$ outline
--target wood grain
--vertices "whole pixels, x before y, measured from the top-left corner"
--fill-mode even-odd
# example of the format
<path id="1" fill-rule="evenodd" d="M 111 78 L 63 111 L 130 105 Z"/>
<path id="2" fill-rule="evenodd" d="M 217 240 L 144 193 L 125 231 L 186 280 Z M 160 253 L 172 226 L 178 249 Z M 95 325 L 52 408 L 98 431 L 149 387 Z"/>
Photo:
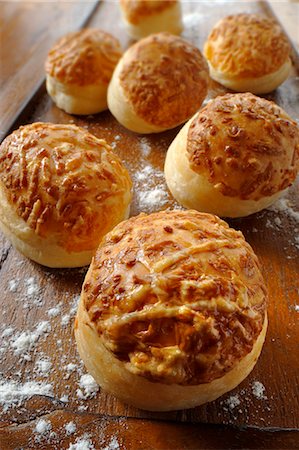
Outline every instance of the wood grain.
<path id="1" fill-rule="evenodd" d="M 195 424 L 175 424 L 166 421 L 162 422 L 142 419 L 137 420 L 124 417 L 108 417 L 104 415 L 85 413 L 74 413 L 70 411 L 58 409 L 50 413 L 40 416 L 42 420 L 50 421 L 52 425 L 51 431 L 42 437 L 35 430 L 38 420 L 29 421 L 21 425 L 11 425 L 4 430 L 0 428 L 0 442 L 5 450 L 12 450 L 16 448 L 37 449 L 68 449 L 70 444 L 75 442 L 83 436 L 93 444 L 95 449 L 99 449 L 162 450 L 170 450 L 219 449 L 227 448 L 232 449 L 295 449 L 298 443 L 298 433 L 291 429 L 280 431 L 273 429 L 261 430 L 251 427 L 240 429 L 230 426 L 222 426 Z M 65 425 L 72 422 L 76 425 L 76 432 L 69 437 L 65 431 Z"/>
<path id="2" fill-rule="evenodd" d="M 228 448 L 294 448 L 299 445 L 296 431 L 288 431 L 280 437 L 265 430 L 268 426 L 289 429 L 299 428 L 298 377 L 299 372 L 298 349 L 299 331 L 297 321 L 298 287 L 298 224 L 294 210 L 298 208 L 298 183 L 290 190 L 287 201 L 293 205 L 286 211 L 265 211 L 243 219 L 229 220 L 230 225 L 241 230 L 260 258 L 270 294 L 269 311 L 269 330 L 262 354 L 254 371 L 238 388 L 215 402 L 192 410 L 167 413 L 153 413 L 137 410 L 124 404 L 100 391 L 92 398 L 83 401 L 78 397 L 79 379 L 84 370 L 80 364 L 72 334 L 73 308 L 84 278 L 85 269 L 57 270 L 44 268 L 24 258 L 1 236 L 0 281 L 2 296 L 2 322 L 0 333 L 10 325 L 19 331 L 32 330 L 43 320 L 49 321 L 52 329 L 48 336 L 42 336 L 30 353 L 31 361 L 27 361 L 14 354 L 8 339 L 5 351 L 0 353 L 1 371 L 20 383 L 31 379 L 45 381 L 34 369 L 36 361 L 42 355 L 50 357 L 52 368 L 46 381 L 53 384 L 53 396 L 34 398 L 17 408 L 12 408 L 2 414 L 0 440 L 7 449 L 18 447 L 33 448 L 34 436 L 32 431 L 33 423 L 39 417 L 47 414 L 60 440 L 59 448 L 66 448 L 71 438 L 66 438 L 61 426 L 67 420 L 78 421 L 80 432 L 87 429 L 98 440 L 101 427 L 105 428 L 103 446 L 117 432 L 124 449 L 161 448 L 223 448 L 225 439 Z M 118 124 L 108 111 L 94 116 L 82 117 L 71 116 L 56 108 L 47 95 L 43 84 L 13 127 L 39 120 L 60 123 L 74 123 L 107 140 L 126 164 L 134 181 L 134 197 L 130 215 L 138 214 L 142 209 L 148 212 L 178 206 L 167 190 L 162 173 L 165 154 L 178 129 L 156 135 L 144 137 L 131 133 Z M 185 37 L 201 48 L 213 24 L 223 15 L 244 11 L 265 12 L 260 2 L 184 2 Z M 101 2 L 88 25 L 101 27 L 118 36 L 125 48 L 130 44 L 120 21 L 117 3 Z M 274 93 L 266 97 L 274 100 L 298 120 L 298 74 L 295 69 L 289 79 Z M 159 187 L 164 194 L 160 202 L 149 205 L 143 201 L 147 191 Z M 26 281 L 32 278 L 39 289 L 39 303 L 29 296 Z M 257 380 L 265 386 L 264 398 L 259 399 L 254 395 L 253 386 Z M 215 83 L 210 83 L 209 98 L 226 91 Z M 224 424 L 265 428 L 264 432 L 252 428 L 245 432 L 229 427 L 223 427 Z M 231 409 L 227 402 L 231 395 L 236 395 L 241 404 Z M 150 169 L 149 176 L 141 182 L 138 177 L 145 166 Z M 48 310 L 60 304 L 59 316 L 49 317 Z M 76 369 L 70 373 L 65 367 L 70 363 L 76 364 Z M 15 292 L 9 288 L 12 279 L 18 284 Z M 69 402 L 59 400 L 67 393 Z M 63 317 L 70 317 L 69 323 L 64 323 Z M 41 448 L 52 448 L 48 442 Z M 220 429 L 211 424 L 222 424 Z"/>
<path id="3" fill-rule="evenodd" d="M 0 135 L 1 140 L 18 115 L 30 99 L 33 93 L 44 80 L 44 62 L 49 49 L 58 38 L 66 33 L 77 29 L 83 25 L 95 7 L 98 2 L 90 0 L 86 2 L 33 2 L 27 1 L 20 4 L 20 2 L 0 1 L 0 112 L 1 116 Z"/>

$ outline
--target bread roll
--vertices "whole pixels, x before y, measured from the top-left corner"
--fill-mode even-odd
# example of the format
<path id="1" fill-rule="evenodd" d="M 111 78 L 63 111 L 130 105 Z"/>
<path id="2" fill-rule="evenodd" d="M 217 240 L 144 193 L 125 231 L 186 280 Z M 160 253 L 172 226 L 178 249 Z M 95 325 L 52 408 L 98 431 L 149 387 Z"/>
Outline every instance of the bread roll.
<path id="1" fill-rule="evenodd" d="M 289 185 L 295 180 L 298 169 L 299 139 L 299 129 L 297 124 L 276 104 L 248 93 L 226 94 L 211 101 L 183 127 L 168 149 L 165 164 L 165 175 L 167 184 L 174 197 L 185 207 L 216 214 L 223 217 L 239 217 L 246 216 L 266 208 L 281 196 Z"/>
<path id="2" fill-rule="evenodd" d="M 213 29 L 204 47 L 204 54 L 209 64 L 211 78 L 230 89 L 241 92 L 251 92 L 255 94 L 264 94 L 272 91 L 285 81 L 289 74 L 291 66 L 290 53 L 291 49 L 287 38 L 276 21 L 253 14 L 238 14 L 226 17 L 218 22 Z"/>
<path id="3" fill-rule="evenodd" d="M 267 326 L 266 302 L 267 294 L 257 258 L 241 232 L 232 229 L 218 217 L 190 210 L 186 211 L 165 211 L 148 215 L 142 214 L 120 224 L 104 238 L 91 264 L 84 283 L 75 323 L 75 335 L 79 351 L 87 369 L 103 389 L 135 407 L 150 410 L 172 410 L 194 407 L 213 400 L 237 386 L 252 370 L 260 354 L 265 337 Z"/>
<path id="4" fill-rule="evenodd" d="M 85 130 L 73 125 L 57 125 L 46 123 L 35 123 L 20 128 L 7 137 L 0 146 L 0 227 L 16 248 L 26 256 L 43 265 L 51 267 L 79 267 L 89 264 L 92 256 L 104 234 L 111 230 L 115 225 L 127 217 L 131 196 L 131 182 L 127 171 L 118 158 L 104 140 L 96 138 Z"/>
<path id="5" fill-rule="evenodd" d="M 153 33 L 167 31 L 173 34 L 181 34 L 183 27 L 182 22 L 180 1 L 174 0 L 120 0 L 120 5 L 124 22 L 129 36 L 137 40 L 145 37 Z"/>
<path id="6" fill-rule="evenodd" d="M 200 107 L 207 93 L 208 83 L 208 71 L 207 64 L 198 49 L 191 44 L 179 37 L 164 33 L 159 33 L 143 39 L 128 49 L 117 65 L 108 89 L 108 105 L 111 112 L 121 124 L 130 130 L 140 133 L 154 133 L 173 128 L 189 119 Z"/>
<path id="7" fill-rule="evenodd" d="M 76 32 L 70 33 L 59 40 L 49 52 L 45 67 L 47 75 L 46 82 L 47 91 L 58 107 L 71 114 L 87 115 L 100 112 L 107 109 L 107 89 L 114 69 L 122 53 L 120 45 L 118 40 L 106 32 L 96 29 L 86 29 Z"/>

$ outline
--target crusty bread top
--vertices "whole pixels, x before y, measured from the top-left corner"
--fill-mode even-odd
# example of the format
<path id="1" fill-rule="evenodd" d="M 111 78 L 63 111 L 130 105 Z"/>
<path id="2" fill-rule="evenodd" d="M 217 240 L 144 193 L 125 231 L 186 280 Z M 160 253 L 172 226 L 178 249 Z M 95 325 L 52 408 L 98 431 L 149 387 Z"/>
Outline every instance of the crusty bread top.
<path id="1" fill-rule="evenodd" d="M 207 64 L 200 52 L 195 46 L 179 37 L 164 32 L 155 34 L 141 40 L 127 50 L 120 62 L 121 68 L 119 79 L 125 95 L 128 99 L 137 115 L 149 123 L 158 126 L 171 128 L 185 121 L 193 115 L 199 108 L 207 93 L 208 83 L 208 69 Z"/>
<path id="2" fill-rule="evenodd" d="M 128 370 L 150 380 L 170 384 L 191 385 L 208 382 L 222 376 L 250 352 L 262 328 L 265 315 L 267 294 L 257 258 L 241 232 L 229 228 L 227 224 L 215 216 L 190 210 L 186 211 L 165 211 L 148 215 L 142 214 L 120 224 L 104 238 L 92 262 L 82 290 L 82 300 L 92 324 L 100 335 L 106 348 L 125 364 Z"/>
<path id="3" fill-rule="evenodd" d="M 72 125 L 41 123 L 35 123 L 19 128 L 6 138 L 0 146 L 0 188 L 4 193 L 12 208 L 38 236 L 53 237 L 57 244 L 69 251 L 82 251 L 91 250 L 97 247 L 102 235 L 122 219 L 129 203 L 131 183 L 128 173 L 118 158 L 104 140 L 95 137 L 82 128 Z"/>
<path id="4" fill-rule="evenodd" d="M 215 70 L 219 71 L 228 76 L 238 78 L 244 78 L 259 77 L 270 74 L 277 71 L 288 59 L 290 54 L 290 45 L 284 33 L 276 21 L 267 18 L 252 14 L 238 14 L 226 17 L 221 20 L 215 25 L 206 42 L 204 48 L 204 55 Z"/>
<path id="5" fill-rule="evenodd" d="M 153 15 L 158 14 L 169 8 L 174 6 L 179 1 L 175 0 L 120 0 L 120 4 L 123 11 L 128 22 L 132 24 L 136 25 L 142 22 L 145 18 Z"/>
<path id="6" fill-rule="evenodd" d="M 114 37 L 106 32 L 96 29 L 84 29 L 77 32 L 70 33 L 58 40 L 58 41 L 49 52 L 45 67 L 47 74 L 55 78 L 62 83 L 83 86 L 93 84 L 100 82 L 108 85 L 115 67 L 122 54 L 122 52 L 119 41 Z"/>
<path id="7" fill-rule="evenodd" d="M 235 197 L 245 200 L 258 200 L 265 196 L 270 196 L 288 187 L 294 180 L 298 171 L 299 155 L 299 126 L 282 109 L 273 102 L 255 96 L 249 93 L 241 94 L 228 94 L 218 97 L 211 101 L 196 115 L 189 128 L 186 150 L 192 170 L 207 177 L 208 181 L 225 196 Z"/>

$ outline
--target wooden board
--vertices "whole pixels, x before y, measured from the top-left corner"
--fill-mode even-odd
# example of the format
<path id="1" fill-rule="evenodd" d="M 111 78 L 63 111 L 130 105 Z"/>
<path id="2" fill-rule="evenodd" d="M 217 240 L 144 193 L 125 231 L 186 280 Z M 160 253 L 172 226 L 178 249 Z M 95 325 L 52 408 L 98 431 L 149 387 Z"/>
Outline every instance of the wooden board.
<path id="1" fill-rule="evenodd" d="M 51 383 L 50 395 L 34 397 L 18 407 L 3 412 L 1 420 L 0 441 L 5 449 L 19 447 L 34 448 L 36 435 L 34 428 L 38 418 L 43 417 L 50 421 L 62 448 L 82 434 L 86 423 L 91 423 L 92 438 L 100 439 L 96 424 L 104 423 L 103 441 L 97 448 L 103 448 L 117 429 L 120 448 L 221 448 L 223 435 L 231 444 L 235 435 L 243 436 L 237 444 L 251 448 L 274 448 L 280 441 L 279 448 L 295 448 L 299 444 L 295 430 L 299 428 L 298 379 L 299 370 L 298 347 L 299 330 L 296 321 L 298 317 L 298 228 L 298 181 L 286 198 L 276 204 L 274 208 L 243 219 L 229 220 L 231 226 L 241 229 L 261 260 L 264 275 L 270 292 L 269 315 L 269 330 L 263 351 L 255 370 L 238 388 L 215 402 L 192 410 L 167 413 L 153 413 L 137 410 L 102 392 L 95 393 L 85 400 L 79 398 L 86 393 L 80 385 L 80 378 L 85 372 L 78 357 L 72 333 L 72 324 L 78 298 L 86 269 L 56 270 L 44 268 L 24 258 L 1 236 L 0 271 L 0 285 L 2 293 L 0 335 L 8 327 L 13 327 L 12 335 L 0 341 L 0 355 L 1 373 L 22 385 L 28 381 Z M 58 123 L 73 123 L 84 127 L 97 136 L 106 139 L 126 164 L 134 181 L 134 198 L 130 214 L 135 215 L 142 210 L 148 212 L 178 206 L 167 190 L 163 176 L 163 164 L 167 148 L 179 129 L 151 136 L 144 137 L 125 130 L 108 112 L 86 117 L 77 117 L 68 115 L 54 106 L 42 86 L 12 127 L 40 120 Z M 184 2 L 185 37 L 201 48 L 213 24 L 220 18 L 230 13 L 245 12 L 270 12 L 259 2 L 218 2 Z M 101 2 L 88 25 L 101 27 L 119 37 L 124 47 L 130 44 L 120 20 L 117 4 L 113 2 Z M 285 108 L 290 115 L 299 120 L 298 101 L 299 94 L 298 71 L 295 67 L 290 77 L 275 93 L 267 96 Z M 15 354 L 14 341 L 23 331 L 31 335 L 42 322 L 46 322 L 44 330 L 23 358 Z M 262 429 L 284 429 L 286 433 L 281 441 L 257 430 L 256 440 L 253 429 L 235 431 L 233 427 L 247 426 Z M 78 422 L 78 430 L 71 438 L 66 436 L 62 424 L 71 420 Z M 226 91 L 215 83 L 210 84 L 209 99 Z M 51 367 L 46 378 L 40 369 L 37 360 L 50 361 Z M 261 396 L 256 395 L 257 382 L 266 388 Z M 54 442 L 45 440 L 43 448 L 56 448 Z M 209 428 L 213 425 L 227 424 L 229 428 Z M 144 441 L 140 443 L 140 423 L 144 434 Z M 209 426 L 192 425 L 206 422 Z"/>
<path id="2" fill-rule="evenodd" d="M 98 3 L 96 0 L 91 0 L 84 2 L 42 2 L 24 1 L 20 6 L 20 2 L 0 1 L 0 113 L 1 117 L 0 128 L 0 139 L 2 140 L 7 130 L 13 123 L 17 114 L 21 112 L 32 96 L 32 92 L 36 90 L 44 80 L 44 61 L 47 55 L 49 48 L 57 38 L 84 25 L 86 21 Z"/>

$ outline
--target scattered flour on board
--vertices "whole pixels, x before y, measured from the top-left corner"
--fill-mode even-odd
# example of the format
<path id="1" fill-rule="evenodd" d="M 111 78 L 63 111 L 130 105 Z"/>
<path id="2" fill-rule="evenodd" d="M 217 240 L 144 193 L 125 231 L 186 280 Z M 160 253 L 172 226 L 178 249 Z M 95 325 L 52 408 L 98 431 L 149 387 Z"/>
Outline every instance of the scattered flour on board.
<path id="1" fill-rule="evenodd" d="M 294 204 L 288 198 L 284 197 L 282 197 L 267 209 L 274 212 L 279 212 L 287 214 L 290 218 L 298 222 L 299 220 L 299 212 L 297 212 L 294 208 Z"/>
<path id="2" fill-rule="evenodd" d="M 255 397 L 260 400 L 263 399 L 267 399 L 267 396 L 264 394 L 266 389 L 264 385 L 260 382 L 258 381 L 254 381 L 252 385 L 252 392 Z"/>
<path id="3" fill-rule="evenodd" d="M 6 380 L 0 379 L 0 403 L 3 407 L 5 413 L 9 408 L 13 407 L 17 407 L 21 405 L 24 401 L 31 397 L 35 395 L 42 395 L 53 396 L 53 387 L 51 383 L 45 383 L 33 381 L 29 381 L 22 384 L 17 382 L 13 380 Z"/>
<path id="4" fill-rule="evenodd" d="M 66 327 L 70 322 L 71 318 L 69 314 L 66 314 L 62 316 L 61 321 L 61 325 L 62 327 Z"/>
<path id="5" fill-rule="evenodd" d="M 90 374 L 85 374 L 80 377 L 79 383 L 80 389 L 76 389 L 78 390 L 76 392 L 79 399 L 84 399 L 91 398 L 95 396 L 99 389 L 98 385 L 94 379 Z"/>
<path id="6" fill-rule="evenodd" d="M 237 394 L 229 397 L 225 402 L 225 403 L 228 407 L 230 410 L 234 410 L 233 409 L 241 404 L 241 402 L 238 395 Z"/>
<path id="7" fill-rule="evenodd" d="M 28 331 L 28 330 L 18 333 L 12 337 L 10 344 L 13 349 L 15 354 L 20 356 L 24 359 L 30 361 L 31 359 L 29 354 L 34 348 L 37 342 L 43 335 L 45 336 L 51 331 L 51 327 L 49 321 L 41 321 L 36 327 L 34 331 Z"/>
<path id="8" fill-rule="evenodd" d="M 52 367 L 52 364 L 48 356 L 43 358 L 37 359 L 37 361 L 35 363 L 34 371 L 39 375 L 46 377 L 48 377 L 49 374 Z"/>
<path id="9" fill-rule="evenodd" d="M 151 146 L 149 140 L 145 137 L 144 137 L 140 139 L 139 144 L 141 151 L 143 156 L 146 157 L 150 154 L 151 150 Z"/>
<path id="10" fill-rule="evenodd" d="M 51 317 L 56 317 L 60 314 L 61 310 L 61 303 L 55 306 L 56 307 L 50 308 L 47 312 L 48 316 Z"/>
<path id="11" fill-rule="evenodd" d="M 164 205 L 167 203 L 168 199 L 168 194 L 164 187 L 158 186 L 156 186 L 156 187 L 148 191 L 143 192 L 139 192 L 137 196 L 138 198 L 138 202 L 140 211 L 148 211 L 153 209 L 158 210 Z"/>
<path id="12" fill-rule="evenodd" d="M 90 438 L 90 435 L 86 434 L 85 433 L 82 437 L 78 437 L 75 442 L 75 443 L 70 444 L 68 450 L 94 450 L 95 448 Z"/>
<path id="13" fill-rule="evenodd" d="M 25 281 L 25 286 L 26 290 L 25 295 L 25 300 L 23 304 L 23 308 L 28 308 L 32 304 L 36 306 L 40 306 L 43 304 L 42 291 L 41 286 L 39 286 L 34 277 L 31 277 L 26 280 Z"/>
<path id="14" fill-rule="evenodd" d="M 19 284 L 19 280 L 11 279 L 13 280 L 9 280 L 9 291 L 13 292 L 13 293 L 17 292 L 17 291 Z"/>
<path id="15" fill-rule="evenodd" d="M 68 403 L 69 401 L 69 396 L 66 394 L 65 394 L 61 396 L 60 401 L 64 403 Z"/>
<path id="16" fill-rule="evenodd" d="M 135 187 L 135 191 L 137 198 L 137 202 L 139 211 L 143 211 L 148 212 L 158 210 L 167 203 L 169 199 L 169 195 L 165 185 L 164 176 L 163 172 L 154 168 L 151 164 L 146 164 L 142 169 L 134 174 Z"/>
<path id="17" fill-rule="evenodd" d="M 40 419 L 37 423 L 35 428 L 35 432 L 41 434 L 45 434 L 51 430 L 52 428 L 51 422 L 43 419 Z"/>
<path id="18" fill-rule="evenodd" d="M 113 436 L 107 446 L 103 447 L 103 449 L 101 450 L 119 450 L 120 448 L 118 441 L 116 436 Z"/>
<path id="19" fill-rule="evenodd" d="M 2 338 L 6 337 L 10 337 L 13 333 L 14 332 L 14 328 L 10 327 L 6 328 L 2 333 L 1 336 Z"/>
<path id="20" fill-rule="evenodd" d="M 73 432 L 74 434 L 77 428 L 76 425 L 73 421 L 71 421 L 66 424 L 65 425 L 66 434 L 69 435 L 73 434 Z"/>

